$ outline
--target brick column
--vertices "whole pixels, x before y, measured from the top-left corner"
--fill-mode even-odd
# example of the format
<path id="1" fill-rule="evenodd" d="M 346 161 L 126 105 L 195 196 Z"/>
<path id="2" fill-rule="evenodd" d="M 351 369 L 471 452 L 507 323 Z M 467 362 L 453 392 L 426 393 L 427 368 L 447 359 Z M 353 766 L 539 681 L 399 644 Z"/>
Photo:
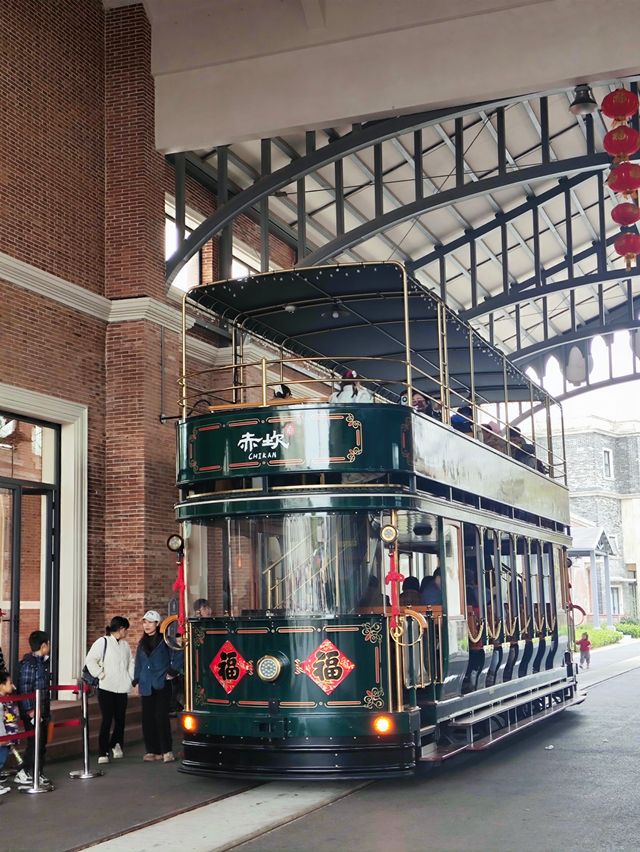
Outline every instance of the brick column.
<path id="1" fill-rule="evenodd" d="M 175 410 L 178 337 L 143 318 L 109 324 L 106 337 L 106 457 L 105 616 L 121 613 L 132 619 L 133 639 L 140 633 L 142 613 L 151 606 L 166 614 L 166 602 L 170 595 L 175 562 L 165 547 L 166 535 L 176 530 L 172 506 L 175 499 L 174 426 L 160 424 L 161 388 L 165 388 L 171 412 Z M 154 89 L 150 70 L 151 30 L 142 5 L 106 11 L 105 121 L 106 125 L 106 296 L 112 299 L 149 297 L 164 301 L 164 160 L 154 147 Z M 163 375 L 161 348 L 167 365 Z"/>

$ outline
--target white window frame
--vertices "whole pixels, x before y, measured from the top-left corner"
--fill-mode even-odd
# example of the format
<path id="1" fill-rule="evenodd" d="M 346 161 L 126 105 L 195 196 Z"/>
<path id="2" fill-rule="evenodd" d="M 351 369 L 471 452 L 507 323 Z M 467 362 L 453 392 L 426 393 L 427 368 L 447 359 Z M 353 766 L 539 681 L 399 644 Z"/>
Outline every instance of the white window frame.
<path id="1" fill-rule="evenodd" d="M 623 606 L 623 599 L 622 588 L 619 586 L 614 586 L 612 585 L 610 590 L 611 592 L 611 609 L 612 615 L 621 615 Z M 614 591 L 617 595 L 617 612 L 614 604 Z"/>
<path id="2" fill-rule="evenodd" d="M 614 478 L 613 453 L 611 448 L 603 448 L 603 477 L 607 480 L 613 480 Z M 606 467 L 606 463 L 607 455 L 609 462 L 609 472 L 607 475 Z"/>

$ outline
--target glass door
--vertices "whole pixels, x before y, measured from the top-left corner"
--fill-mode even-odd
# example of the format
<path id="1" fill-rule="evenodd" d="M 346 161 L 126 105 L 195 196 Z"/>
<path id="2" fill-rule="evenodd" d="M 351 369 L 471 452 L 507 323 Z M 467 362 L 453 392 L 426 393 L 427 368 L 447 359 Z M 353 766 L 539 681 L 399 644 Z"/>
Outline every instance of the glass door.
<path id="1" fill-rule="evenodd" d="M 16 485 L 10 486 L 0 483 L 0 608 L 2 612 L 0 623 L 0 641 L 6 665 L 12 673 L 17 671 L 19 660 L 30 650 L 28 639 L 31 632 L 39 629 L 44 630 L 54 639 L 57 635 L 57 584 L 54 514 L 54 489 L 41 486 Z M 55 664 L 51 667 L 55 674 Z"/>
<path id="2" fill-rule="evenodd" d="M 12 651 L 17 641 L 14 632 L 17 623 L 13 583 L 13 567 L 17 560 L 17 552 L 19 527 L 15 523 L 14 515 L 15 497 L 15 489 L 7 487 L 0 487 L 0 647 L 2 651 L 5 666 L 11 670 L 15 670 L 12 661 Z"/>

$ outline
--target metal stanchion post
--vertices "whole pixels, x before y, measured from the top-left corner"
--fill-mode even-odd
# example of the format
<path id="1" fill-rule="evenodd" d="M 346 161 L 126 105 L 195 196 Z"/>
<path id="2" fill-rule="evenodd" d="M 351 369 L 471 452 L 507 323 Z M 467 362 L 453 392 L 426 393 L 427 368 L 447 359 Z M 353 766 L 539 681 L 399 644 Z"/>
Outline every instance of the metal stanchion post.
<path id="1" fill-rule="evenodd" d="M 53 791 L 54 787 L 49 783 L 40 784 L 40 777 L 41 746 L 42 726 L 42 690 L 38 689 L 35 692 L 34 729 L 34 762 L 32 772 L 32 786 L 19 788 L 20 793 L 35 794 L 44 793 Z"/>
<path id="2" fill-rule="evenodd" d="M 83 756 L 84 762 L 83 769 L 70 772 L 69 777 L 74 780 L 79 779 L 83 780 L 102 776 L 103 772 L 99 770 L 90 770 L 89 761 L 89 721 L 88 692 L 84 685 L 85 684 L 81 684 L 81 705 L 83 738 Z"/>

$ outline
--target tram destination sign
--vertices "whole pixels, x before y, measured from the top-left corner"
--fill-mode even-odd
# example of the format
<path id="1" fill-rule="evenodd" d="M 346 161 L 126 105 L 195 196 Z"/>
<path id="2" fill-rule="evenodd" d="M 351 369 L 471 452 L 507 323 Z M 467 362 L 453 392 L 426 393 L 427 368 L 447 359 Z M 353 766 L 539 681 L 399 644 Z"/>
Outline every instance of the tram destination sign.
<path id="1" fill-rule="evenodd" d="M 389 405 L 376 412 L 374 406 L 355 406 L 345 407 L 314 405 L 264 409 L 225 411 L 192 419 L 178 425 L 178 484 L 221 477 L 260 475 L 280 471 L 368 471 L 397 469 L 406 453 L 407 428 L 406 415 L 399 407 L 395 411 Z"/>

